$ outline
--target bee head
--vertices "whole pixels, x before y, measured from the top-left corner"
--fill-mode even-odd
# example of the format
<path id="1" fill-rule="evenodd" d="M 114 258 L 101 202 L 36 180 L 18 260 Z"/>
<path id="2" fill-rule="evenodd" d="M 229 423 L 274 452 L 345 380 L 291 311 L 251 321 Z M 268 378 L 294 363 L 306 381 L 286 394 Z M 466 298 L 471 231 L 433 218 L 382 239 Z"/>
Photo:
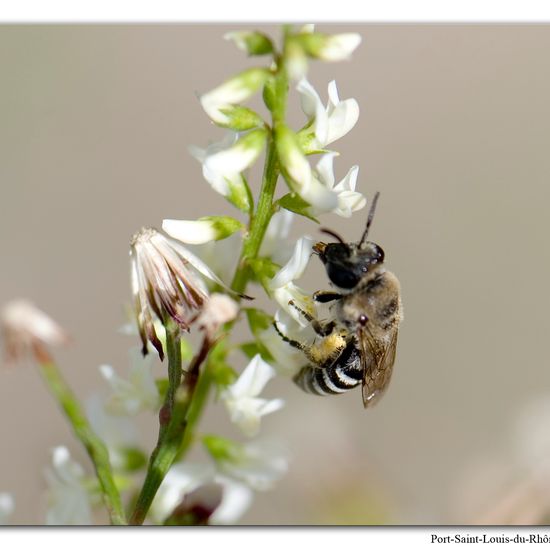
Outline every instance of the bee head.
<path id="1" fill-rule="evenodd" d="M 325 266 L 327 274 L 332 283 L 338 287 L 344 289 L 350 289 L 354 288 L 373 266 L 384 262 L 384 251 L 376 244 L 372 242 L 365 242 L 359 248 L 359 243 L 347 243 L 343 242 L 329 243 L 318 242 L 313 248 Z"/>
<path id="2" fill-rule="evenodd" d="M 376 244 L 366 240 L 367 234 L 372 221 L 379 193 L 376 193 L 370 210 L 366 227 L 361 239 L 358 243 L 346 243 L 337 233 L 323 228 L 322 231 L 336 238 L 338 242 L 327 244 L 319 241 L 313 248 L 314 252 L 318 254 L 325 267 L 328 276 L 332 283 L 342 289 L 353 289 L 373 266 L 384 262 L 384 250 Z"/>

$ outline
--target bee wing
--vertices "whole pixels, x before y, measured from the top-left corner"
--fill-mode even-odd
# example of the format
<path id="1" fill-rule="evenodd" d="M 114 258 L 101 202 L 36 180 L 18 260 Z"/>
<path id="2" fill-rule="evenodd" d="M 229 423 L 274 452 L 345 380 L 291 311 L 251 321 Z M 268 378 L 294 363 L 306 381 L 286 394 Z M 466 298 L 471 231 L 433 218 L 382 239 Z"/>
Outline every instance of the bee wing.
<path id="1" fill-rule="evenodd" d="M 387 388 L 391 377 L 395 360 L 396 354 L 398 331 L 397 326 L 393 331 L 390 341 L 388 345 L 375 339 L 368 328 L 359 330 L 358 338 L 361 348 L 362 356 L 361 358 L 363 370 L 362 392 L 364 408 L 366 408 L 375 404 Z"/>

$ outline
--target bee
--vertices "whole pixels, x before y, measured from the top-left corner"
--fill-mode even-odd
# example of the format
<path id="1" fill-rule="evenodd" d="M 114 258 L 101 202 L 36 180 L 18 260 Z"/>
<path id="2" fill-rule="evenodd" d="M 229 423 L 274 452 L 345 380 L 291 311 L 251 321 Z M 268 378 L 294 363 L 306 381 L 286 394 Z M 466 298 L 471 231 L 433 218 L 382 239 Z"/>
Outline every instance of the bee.
<path id="1" fill-rule="evenodd" d="M 311 346 L 289 338 L 281 332 L 275 323 L 275 328 L 281 337 L 291 345 L 303 351 L 310 364 L 301 368 L 294 378 L 295 383 L 306 392 L 318 395 L 340 394 L 361 385 L 364 408 L 376 403 L 388 387 L 395 362 L 399 325 L 403 318 L 400 283 L 394 274 L 386 270 L 384 263 L 385 255 L 383 249 L 374 242 L 367 241 L 368 232 L 372 222 L 379 194 L 376 193 L 370 209 L 365 229 L 360 240 L 355 243 L 347 243 L 336 233 L 325 228 L 321 231 L 335 238 L 337 242 L 319 242 L 312 248 L 323 264 L 334 290 L 318 291 L 313 294 L 313 299 L 320 303 L 329 303 L 334 314 L 332 320 L 322 322 L 292 304 L 310 324 L 318 336 Z"/>

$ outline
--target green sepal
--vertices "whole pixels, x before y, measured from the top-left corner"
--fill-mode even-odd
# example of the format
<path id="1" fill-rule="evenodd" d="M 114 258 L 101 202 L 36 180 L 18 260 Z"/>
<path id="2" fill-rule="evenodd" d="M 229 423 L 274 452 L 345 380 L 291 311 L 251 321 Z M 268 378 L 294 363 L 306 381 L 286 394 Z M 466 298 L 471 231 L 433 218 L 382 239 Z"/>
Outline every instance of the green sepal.
<path id="1" fill-rule="evenodd" d="M 274 262 L 269 257 L 260 257 L 258 258 L 250 259 L 248 263 L 253 275 L 254 280 L 261 284 L 269 295 L 269 282 L 280 269 L 280 265 Z"/>
<path id="2" fill-rule="evenodd" d="M 238 185 L 228 180 L 229 193 L 226 197 L 226 199 L 244 213 L 249 214 L 251 213 L 254 205 L 252 193 L 245 178 L 241 175 Z"/>
<path id="3" fill-rule="evenodd" d="M 227 34 L 226 37 L 233 40 L 239 48 L 247 52 L 251 56 L 259 56 L 273 53 L 274 49 L 272 42 L 268 36 L 258 31 L 254 31 L 250 32 L 246 31 L 240 32 L 232 32 Z"/>
<path id="4" fill-rule="evenodd" d="M 217 435 L 206 435 L 202 437 L 202 442 L 205 448 L 215 461 L 234 461 L 238 452 L 238 444 L 231 440 Z"/>
<path id="5" fill-rule="evenodd" d="M 202 217 L 197 221 L 206 221 L 210 222 L 216 234 L 215 240 L 221 240 L 226 238 L 238 231 L 244 229 L 243 223 L 236 219 L 228 216 L 205 216 L 207 217 Z"/>
<path id="6" fill-rule="evenodd" d="M 307 55 L 313 58 L 319 58 L 319 52 L 325 48 L 327 42 L 330 38 L 330 35 L 319 33 L 302 33 L 295 35 L 295 38 L 299 43 Z"/>
<path id="7" fill-rule="evenodd" d="M 310 213 L 311 205 L 296 193 L 290 192 L 279 199 L 277 203 L 280 207 L 284 208 L 290 211 L 305 217 L 315 222 L 316 223 L 320 223 L 318 219 L 317 219 Z"/>
<path id="8" fill-rule="evenodd" d="M 251 109 L 240 105 L 233 105 L 225 108 L 221 108 L 220 111 L 222 113 L 229 119 L 227 123 L 217 125 L 239 132 L 246 131 L 255 128 L 260 127 L 264 125 L 264 121 L 261 116 Z"/>
<path id="9" fill-rule="evenodd" d="M 269 111 L 272 112 L 276 103 L 276 95 L 275 78 L 270 78 L 265 81 L 262 95 L 264 103 Z"/>

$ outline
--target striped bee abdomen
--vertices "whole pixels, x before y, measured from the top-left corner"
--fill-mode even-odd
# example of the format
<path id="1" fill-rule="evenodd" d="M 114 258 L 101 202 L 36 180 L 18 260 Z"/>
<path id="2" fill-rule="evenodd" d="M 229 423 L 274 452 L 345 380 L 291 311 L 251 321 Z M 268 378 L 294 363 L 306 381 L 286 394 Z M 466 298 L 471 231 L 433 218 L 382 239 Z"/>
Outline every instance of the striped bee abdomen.
<path id="1" fill-rule="evenodd" d="M 294 378 L 294 382 L 303 390 L 308 393 L 319 395 L 331 395 L 343 393 L 358 386 L 362 382 L 363 374 L 361 366 L 360 353 L 356 346 L 355 341 L 351 341 L 346 347 L 335 361 L 327 367 L 321 368 L 322 367 L 307 366 L 303 367 Z"/>

